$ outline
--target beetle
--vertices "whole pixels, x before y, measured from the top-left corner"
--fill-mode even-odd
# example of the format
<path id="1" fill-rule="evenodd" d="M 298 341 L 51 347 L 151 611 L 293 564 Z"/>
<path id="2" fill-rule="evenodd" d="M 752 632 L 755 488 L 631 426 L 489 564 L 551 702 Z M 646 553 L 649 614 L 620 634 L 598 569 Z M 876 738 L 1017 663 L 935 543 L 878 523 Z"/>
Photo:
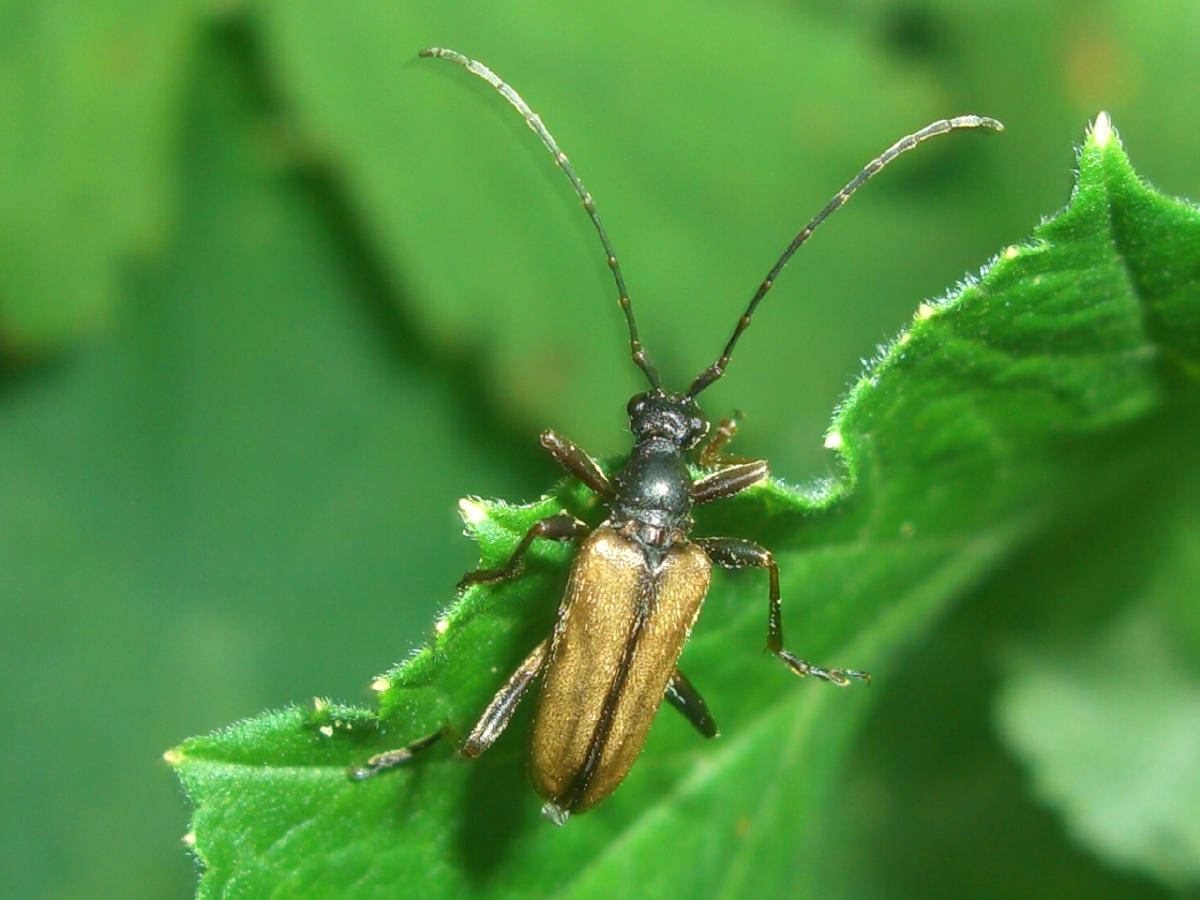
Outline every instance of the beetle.
<path id="1" fill-rule="evenodd" d="M 566 472 L 591 489 L 607 508 L 607 518 L 594 529 L 565 512 L 538 521 L 525 534 L 504 566 L 467 572 L 458 588 L 513 578 L 521 572 L 525 555 L 535 540 L 579 541 L 552 634 L 530 652 L 492 699 L 459 751 L 477 758 L 503 733 L 525 692 L 540 675 L 541 682 L 530 742 L 530 769 L 535 788 L 546 801 L 542 813 L 559 825 L 609 796 L 624 779 L 641 750 L 661 701 L 665 698 L 706 738 L 718 734 L 706 703 L 676 664 L 708 591 L 712 568 L 764 568 L 768 574 L 768 622 L 766 648 L 798 676 L 813 676 L 843 687 L 855 679 L 870 683 L 866 671 L 819 667 L 784 649 L 778 567 L 769 550 L 749 540 L 732 537 L 691 537 L 693 507 L 736 495 L 768 477 L 768 462 L 721 455 L 736 430 L 736 418 L 723 421 L 702 447 L 711 426 L 695 398 L 724 375 L 737 342 L 786 263 L 813 231 L 866 181 L 901 154 L 929 138 L 959 129 L 1004 129 L 996 119 L 971 115 L 939 120 L 903 138 L 869 163 L 798 233 L 758 287 L 718 359 L 697 375 L 685 393 L 667 390 L 640 339 L 620 266 L 593 200 L 550 132 L 517 92 L 483 64 L 450 49 L 432 47 L 419 55 L 452 61 L 489 83 L 526 120 L 576 191 L 601 241 L 628 327 L 632 360 L 648 378 L 650 389 L 633 397 L 626 407 L 635 444 L 626 462 L 610 477 L 590 455 L 551 429 L 540 436 L 542 446 Z M 358 780 L 404 763 L 441 736 L 441 731 L 400 749 L 376 755 L 350 774 Z M 698 464 L 709 472 L 694 479 L 686 455 L 698 449 Z"/>

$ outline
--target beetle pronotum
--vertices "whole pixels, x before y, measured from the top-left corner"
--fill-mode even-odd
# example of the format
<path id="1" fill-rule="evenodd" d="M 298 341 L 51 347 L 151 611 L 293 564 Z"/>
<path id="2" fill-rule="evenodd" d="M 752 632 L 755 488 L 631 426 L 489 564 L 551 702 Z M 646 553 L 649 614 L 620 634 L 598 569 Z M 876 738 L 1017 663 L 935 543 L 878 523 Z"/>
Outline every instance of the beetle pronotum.
<path id="1" fill-rule="evenodd" d="M 706 704 L 676 664 L 706 595 L 713 566 L 766 568 L 769 577 L 767 648 L 799 676 L 814 676 L 843 687 L 853 679 L 870 680 L 864 671 L 819 667 L 784 649 L 778 569 L 770 551 L 748 540 L 729 537 L 691 537 L 693 506 L 730 497 L 768 477 L 767 461 L 723 458 L 720 454 L 736 430 L 735 420 L 725 420 L 698 453 L 698 464 L 713 471 L 693 480 L 684 455 L 699 446 L 710 426 L 695 397 L 724 375 L 735 345 L 784 266 L 815 229 L 861 185 L 897 157 L 926 139 L 958 129 L 1004 127 L 994 119 L 971 115 L 939 120 L 901 139 L 868 164 L 796 235 L 757 289 L 716 361 L 701 371 L 684 394 L 663 389 L 656 367 L 641 343 L 620 266 L 592 198 L 548 130 L 520 95 L 483 64 L 446 48 L 428 48 L 420 55 L 454 61 L 493 86 L 520 114 L 544 144 L 577 193 L 600 238 L 628 326 L 632 359 L 648 378 L 651 390 L 632 397 L 627 407 L 635 443 L 627 461 L 610 478 L 589 454 L 550 429 L 541 435 L 541 443 L 560 466 L 595 492 L 609 510 L 606 519 L 594 529 L 564 512 L 539 521 L 524 536 L 504 567 L 467 572 L 459 588 L 518 576 L 524 556 L 534 540 L 582 541 L 572 564 L 553 634 L 534 647 L 489 704 L 461 747 L 462 755 L 475 758 L 489 748 L 504 730 L 529 685 L 542 676 L 531 740 L 530 767 L 535 788 L 546 801 L 542 811 L 557 824 L 605 799 L 624 779 L 642 748 L 663 697 L 708 738 L 717 734 Z M 432 734 L 401 749 L 377 755 L 351 774 L 362 779 L 407 761 L 438 737 Z"/>

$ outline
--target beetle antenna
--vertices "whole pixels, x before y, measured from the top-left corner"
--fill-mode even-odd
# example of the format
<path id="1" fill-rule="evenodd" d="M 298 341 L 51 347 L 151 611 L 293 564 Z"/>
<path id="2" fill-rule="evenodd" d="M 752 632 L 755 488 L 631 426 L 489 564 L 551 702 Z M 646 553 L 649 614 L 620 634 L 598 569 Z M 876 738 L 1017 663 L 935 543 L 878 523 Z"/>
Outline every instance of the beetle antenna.
<path id="1" fill-rule="evenodd" d="M 732 335 L 717 361 L 701 372 L 689 388 L 688 396 L 693 397 L 723 376 L 735 345 L 742 333 L 749 325 L 758 304 L 773 286 L 776 279 L 797 249 L 804 243 L 821 223 L 848 200 L 859 187 L 895 159 L 927 139 L 947 133 L 953 130 L 983 127 L 1002 132 L 1004 125 L 996 119 L 972 115 L 965 115 L 934 122 L 916 132 L 903 137 L 862 169 L 795 237 L 764 279 L 735 327 Z"/>
<path id="2" fill-rule="evenodd" d="M 653 388 L 661 388 L 660 377 L 653 362 L 640 341 L 629 297 L 617 257 L 596 209 L 595 202 L 574 170 L 566 154 L 561 150 L 541 119 L 528 105 L 517 91 L 501 79 L 487 66 L 454 50 L 431 46 L 420 51 L 419 56 L 444 59 L 457 63 L 488 83 L 513 107 L 522 115 L 526 124 L 541 140 L 578 195 L 599 236 L 617 287 L 619 303 L 626 318 L 630 335 L 631 357 L 647 376 Z"/>

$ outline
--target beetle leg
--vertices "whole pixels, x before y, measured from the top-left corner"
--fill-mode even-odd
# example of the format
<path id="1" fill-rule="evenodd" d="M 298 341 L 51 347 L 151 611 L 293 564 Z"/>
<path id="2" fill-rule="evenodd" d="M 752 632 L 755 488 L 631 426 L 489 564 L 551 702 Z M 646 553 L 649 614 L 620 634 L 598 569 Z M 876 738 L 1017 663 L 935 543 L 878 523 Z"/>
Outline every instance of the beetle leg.
<path id="1" fill-rule="evenodd" d="M 615 499 L 615 490 L 607 477 L 593 458 L 579 447 L 550 429 L 541 434 L 540 439 L 542 446 L 548 450 L 558 464 L 574 477 L 583 483 L 606 501 Z"/>
<path id="2" fill-rule="evenodd" d="M 722 420 L 700 452 L 699 457 L 699 465 L 709 467 L 718 463 L 721 458 L 721 452 L 729 443 L 736 434 L 741 413 L 735 410 L 731 416 Z"/>
<path id="3" fill-rule="evenodd" d="M 462 755 L 471 758 L 477 757 L 487 750 L 507 727 L 528 686 L 540 671 L 547 658 L 550 639 L 548 638 L 537 645 L 512 674 L 504 685 L 495 695 L 468 736 L 461 750 Z"/>
<path id="4" fill-rule="evenodd" d="M 702 697 L 677 666 L 673 672 L 666 688 L 665 699 L 686 717 L 703 737 L 711 738 L 718 736 L 718 730 L 706 704 Z"/>
<path id="5" fill-rule="evenodd" d="M 350 772 L 350 777 L 355 780 L 363 780 L 384 771 L 407 763 L 419 753 L 436 743 L 444 734 L 444 728 L 418 739 L 401 748 L 374 755 L 368 759 L 364 767 L 351 767 Z"/>
<path id="6" fill-rule="evenodd" d="M 722 468 L 694 482 L 691 488 L 692 504 L 697 505 L 732 496 L 763 480 L 768 474 L 768 463 L 764 460 L 754 460 Z"/>
<path id="7" fill-rule="evenodd" d="M 567 541 L 586 535 L 589 530 L 586 524 L 564 512 L 538 521 L 526 533 L 506 564 L 502 568 L 488 569 L 478 569 L 464 574 L 457 586 L 460 591 L 471 585 L 509 579 L 519 574 L 523 568 L 523 558 L 534 540 L 540 537 L 557 541 Z"/>
<path id="8" fill-rule="evenodd" d="M 848 685 L 854 677 L 869 683 L 870 677 L 868 673 L 849 669 L 828 669 L 817 666 L 797 657 L 782 647 L 783 638 L 778 568 L 770 551 L 750 541 L 736 538 L 700 538 L 695 541 L 715 563 L 725 568 L 735 569 L 750 566 L 767 568 L 769 575 L 769 604 L 767 650 L 777 655 L 792 671 L 801 676 L 814 676 L 841 686 Z"/>
<path id="9" fill-rule="evenodd" d="M 702 448 L 698 457 L 698 464 L 703 467 L 709 468 L 718 466 L 754 462 L 752 458 L 735 455 L 727 455 L 722 452 L 728 445 L 736 434 L 743 414 L 739 411 L 735 410 L 731 416 L 722 420 L 707 443 Z"/>

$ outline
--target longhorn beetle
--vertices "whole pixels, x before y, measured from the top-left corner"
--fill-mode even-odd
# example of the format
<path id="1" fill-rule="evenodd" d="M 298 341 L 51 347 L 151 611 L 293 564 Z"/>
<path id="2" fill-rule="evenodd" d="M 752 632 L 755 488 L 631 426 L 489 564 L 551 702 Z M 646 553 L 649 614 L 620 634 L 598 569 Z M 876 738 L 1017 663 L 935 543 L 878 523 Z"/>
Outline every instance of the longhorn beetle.
<path id="1" fill-rule="evenodd" d="M 999 120 L 971 115 L 939 120 L 903 138 L 869 163 L 796 235 L 755 292 L 719 357 L 696 377 L 684 394 L 663 389 L 656 367 L 640 341 L 622 272 L 593 200 L 551 134 L 518 93 L 483 64 L 446 48 L 428 48 L 419 55 L 453 61 L 490 84 L 518 111 L 547 148 L 581 200 L 602 244 L 629 330 L 632 360 L 646 375 L 651 389 L 630 399 L 627 409 L 635 444 L 627 461 L 610 478 L 590 455 L 551 429 L 541 434 L 541 443 L 559 465 L 598 495 L 608 509 L 608 516 L 595 530 L 564 512 L 541 520 L 528 530 L 503 568 L 472 570 L 460 580 L 459 589 L 519 576 L 525 554 L 535 540 L 579 541 L 552 635 L 536 645 L 494 697 L 460 748 L 463 756 L 476 757 L 488 749 L 505 729 L 526 690 L 539 675 L 542 679 L 532 733 L 530 766 L 536 791 L 546 800 L 542 813 L 561 826 L 570 814 L 587 810 L 615 790 L 639 755 L 662 698 L 681 711 L 704 737 L 716 736 L 716 727 L 704 701 L 676 664 L 705 598 L 714 564 L 731 569 L 756 566 L 768 572 L 768 619 L 766 647 L 798 676 L 814 676 L 840 686 L 870 677 L 858 670 L 819 667 L 784 649 L 778 568 L 770 551 L 748 540 L 730 537 L 691 537 L 693 506 L 730 497 L 767 478 L 768 462 L 724 457 L 720 454 L 736 430 L 736 420 L 724 420 L 698 454 L 699 465 L 713 470 L 694 480 L 684 457 L 704 440 L 710 426 L 695 397 L 723 376 L 736 343 L 791 256 L 858 187 L 901 154 L 929 138 L 954 130 L 981 127 L 1002 131 Z M 441 731 L 398 750 L 380 754 L 350 773 L 358 780 L 405 762 L 440 737 Z"/>

